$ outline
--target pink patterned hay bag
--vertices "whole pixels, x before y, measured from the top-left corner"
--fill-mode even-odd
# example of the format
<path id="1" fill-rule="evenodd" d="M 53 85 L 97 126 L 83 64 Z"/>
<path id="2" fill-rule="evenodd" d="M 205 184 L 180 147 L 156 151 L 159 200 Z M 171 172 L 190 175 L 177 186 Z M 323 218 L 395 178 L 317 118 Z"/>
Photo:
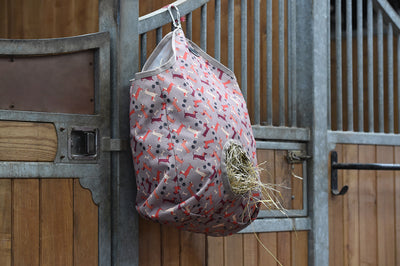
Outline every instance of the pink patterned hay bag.
<path id="1" fill-rule="evenodd" d="M 256 147 L 245 101 L 233 73 L 186 38 L 182 30 L 178 28 L 163 38 L 144 66 L 142 72 L 136 73 L 131 86 L 130 120 L 131 126 L 131 145 L 138 192 L 136 202 L 136 208 L 143 217 L 164 224 L 172 225 L 180 229 L 215 236 L 229 235 L 243 229 L 255 219 L 259 210 L 259 189 L 255 187 L 242 192 L 233 190 L 231 177 L 235 172 L 237 162 L 248 164 L 251 167 L 256 166 Z M 242 173 L 241 178 L 246 178 L 252 173 Z"/>

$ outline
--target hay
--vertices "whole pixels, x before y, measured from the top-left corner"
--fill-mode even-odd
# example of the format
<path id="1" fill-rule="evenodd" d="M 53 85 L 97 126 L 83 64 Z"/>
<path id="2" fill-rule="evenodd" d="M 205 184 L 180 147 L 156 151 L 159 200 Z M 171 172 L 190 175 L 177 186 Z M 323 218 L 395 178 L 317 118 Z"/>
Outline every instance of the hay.
<path id="1" fill-rule="evenodd" d="M 280 185 L 269 184 L 261 182 L 260 177 L 260 172 L 264 169 L 260 168 L 263 163 L 257 166 L 254 166 L 247 153 L 240 144 L 235 143 L 231 143 L 227 150 L 225 155 L 228 180 L 229 180 L 232 192 L 236 195 L 247 198 L 247 203 L 244 212 L 248 211 L 248 216 L 250 217 L 250 211 L 249 204 L 262 204 L 268 209 L 277 209 L 284 213 L 285 210 L 278 199 L 282 199 L 282 195 L 275 187 Z M 273 259 L 281 266 L 283 266 L 276 256 L 267 248 L 255 232 L 254 233 L 255 237 L 264 250 L 266 250 Z M 253 197 L 253 191 L 259 191 L 261 195 L 260 199 Z"/>
<path id="2" fill-rule="evenodd" d="M 233 194 L 247 198 L 249 203 L 251 202 L 264 205 L 268 209 L 275 209 L 284 212 L 284 209 L 279 201 L 282 197 L 280 191 L 275 188 L 280 185 L 264 183 L 260 181 L 260 172 L 262 171 L 261 164 L 254 166 L 247 153 L 241 145 L 237 143 L 231 143 L 229 147 L 227 148 L 225 157 L 226 161 L 227 175 Z M 254 191 L 259 191 L 261 195 L 258 199 L 252 196 Z"/>

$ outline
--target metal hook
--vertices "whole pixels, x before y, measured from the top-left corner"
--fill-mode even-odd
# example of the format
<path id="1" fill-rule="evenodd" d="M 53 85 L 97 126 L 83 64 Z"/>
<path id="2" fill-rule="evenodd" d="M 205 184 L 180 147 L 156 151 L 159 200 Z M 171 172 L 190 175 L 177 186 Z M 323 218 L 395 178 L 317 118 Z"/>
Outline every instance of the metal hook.
<path id="1" fill-rule="evenodd" d="M 331 156 L 331 193 L 336 196 L 346 194 L 349 188 L 347 185 L 343 186 L 341 190 L 339 192 L 338 188 L 338 184 L 337 169 L 334 167 L 337 163 L 337 155 L 336 151 L 332 151 Z"/>
<path id="2" fill-rule="evenodd" d="M 171 17 L 173 25 L 176 29 L 179 28 L 181 28 L 180 17 L 180 13 L 178 8 L 174 5 L 169 5 L 168 8 L 167 8 Z M 173 11 L 172 13 L 172 8 L 175 8 L 177 14 L 177 18 L 174 18 Z"/>

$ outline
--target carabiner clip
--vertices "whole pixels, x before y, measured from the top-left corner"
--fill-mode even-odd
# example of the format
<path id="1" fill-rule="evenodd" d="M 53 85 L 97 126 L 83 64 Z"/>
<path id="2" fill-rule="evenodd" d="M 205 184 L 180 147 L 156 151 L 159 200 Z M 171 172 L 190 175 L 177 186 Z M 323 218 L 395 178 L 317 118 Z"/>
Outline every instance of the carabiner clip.
<path id="1" fill-rule="evenodd" d="M 178 8 L 174 5 L 169 5 L 168 8 L 169 13 L 171 17 L 173 25 L 175 28 L 175 29 L 179 28 L 183 28 L 181 27 L 180 18 L 180 13 Z M 174 18 L 173 11 L 172 13 L 172 8 L 175 8 L 177 14 L 177 18 Z"/>

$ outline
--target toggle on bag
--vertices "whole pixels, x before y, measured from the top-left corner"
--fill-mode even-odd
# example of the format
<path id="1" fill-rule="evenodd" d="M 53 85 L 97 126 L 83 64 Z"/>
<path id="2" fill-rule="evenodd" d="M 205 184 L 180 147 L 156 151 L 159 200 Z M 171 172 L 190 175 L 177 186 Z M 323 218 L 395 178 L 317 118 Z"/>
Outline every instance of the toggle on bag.
<path id="1" fill-rule="evenodd" d="M 137 188 L 136 208 L 143 217 L 164 224 L 172 225 L 180 229 L 215 236 L 229 235 L 242 229 L 251 223 L 258 215 L 260 192 L 257 183 L 259 176 L 256 166 L 256 148 L 246 103 L 233 73 L 186 38 L 179 24 L 174 20 L 176 29 L 165 36 L 145 63 L 142 72 L 136 73 L 130 88 L 131 101 L 130 105 L 131 141 Z M 172 17 L 171 7 L 168 8 Z"/>

